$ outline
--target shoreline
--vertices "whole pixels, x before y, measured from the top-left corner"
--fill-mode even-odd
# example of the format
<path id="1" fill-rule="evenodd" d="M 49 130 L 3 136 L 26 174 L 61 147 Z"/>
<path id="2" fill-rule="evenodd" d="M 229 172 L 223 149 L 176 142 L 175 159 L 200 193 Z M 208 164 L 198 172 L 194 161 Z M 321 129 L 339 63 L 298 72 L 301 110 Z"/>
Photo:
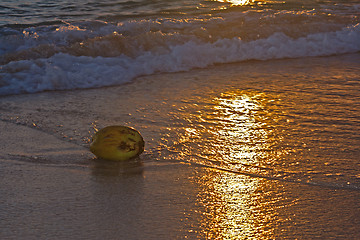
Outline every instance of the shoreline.
<path id="1" fill-rule="evenodd" d="M 70 91 L 59 91 L 1 97 L 0 175 L 1 179 L 0 204 L 3 208 L 0 239 L 72 239 L 169 239 L 260 238 L 264 239 L 285 238 L 360 238 L 357 229 L 360 223 L 359 192 L 298 184 L 235 174 L 197 166 L 205 161 L 208 165 L 243 168 L 250 173 L 256 169 L 262 174 L 284 173 L 281 178 L 308 180 L 315 182 L 325 180 L 334 183 L 348 181 L 356 186 L 360 181 L 356 176 L 357 158 L 356 132 L 359 126 L 354 116 L 360 111 L 357 104 L 359 64 L 353 59 L 360 59 L 359 54 L 338 57 L 314 58 L 228 64 L 185 72 L 144 76 L 122 86 Z M 139 130 L 145 140 L 145 151 L 140 157 L 140 161 L 127 164 L 97 161 L 87 148 L 94 130 L 114 124 L 131 126 Z M 240 163 L 230 162 L 239 159 Z"/>

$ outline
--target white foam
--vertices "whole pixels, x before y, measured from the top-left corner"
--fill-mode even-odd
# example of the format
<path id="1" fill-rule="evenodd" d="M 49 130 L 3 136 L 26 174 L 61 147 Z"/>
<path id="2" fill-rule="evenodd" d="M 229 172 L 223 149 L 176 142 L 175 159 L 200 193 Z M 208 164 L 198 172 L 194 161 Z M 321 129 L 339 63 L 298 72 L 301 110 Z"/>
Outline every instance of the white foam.
<path id="1" fill-rule="evenodd" d="M 195 68 L 204 67 L 218 63 L 226 63 L 250 60 L 263 60 L 287 58 L 295 58 L 313 56 L 325 56 L 348 53 L 360 52 L 360 24 L 347 27 L 339 31 L 311 34 L 305 37 L 294 39 L 287 36 L 283 33 L 275 33 L 267 38 L 246 42 L 239 38 L 225 39 L 220 39 L 212 43 L 198 40 L 189 40 L 181 44 L 173 44 L 166 46 L 160 45 L 161 51 L 144 51 L 134 58 L 122 54 L 116 57 L 105 57 L 75 56 L 65 53 L 58 53 L 48 58 L 14 61 L 1 67 L 0 90 L 0 95 L 22 93 L 27 92 L 31 93 L 49 90 L 57 90 L 98 87 L 121 84 L 130 81 L 138 76 L 151 74 L 159 72 L 173 72 L 189 70 Z"/>

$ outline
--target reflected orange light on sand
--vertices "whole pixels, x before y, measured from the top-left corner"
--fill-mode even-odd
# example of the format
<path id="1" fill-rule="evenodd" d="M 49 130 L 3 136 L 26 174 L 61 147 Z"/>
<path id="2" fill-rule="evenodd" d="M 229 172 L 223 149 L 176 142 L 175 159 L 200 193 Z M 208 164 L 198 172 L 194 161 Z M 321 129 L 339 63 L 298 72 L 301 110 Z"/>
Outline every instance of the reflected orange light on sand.
<path id="1" fill-rule="evenodd" d="M 206 169 L 199 176 L 198 182 L 200 189 L 198 199 L 199 203 L 204 209 L 202 228 L 208 239 L 244 239 L 259 236 L 259 232 L 266 228 L 262 223 L 272 220 L 270 215 L 261 215 L 261 207 L 258 202 L 259 198 L 258 190 L 265 181 L 258 178 L 246 176 L 240 172 L 246 171 L 250 172 L 268 161 L 274 162 L 282 153 L 273 153 L 272 148 L 281 138 L 277 132 L 275 123 L 279 120 L 270 108 L 277 104 L 270 104 L 274 100 L 262 93 L 254 92 L 235 91 L 224 93 L 214 99 L 201 110 L 199 110 L 200 116 L 194 116 L 202 127 L 187 128 L 181 142 L 186 145 L 186 152 L 201 159 L 199 163 L 239 172 L 240 174 L 220 170 Z M 267 233 L 264 239 L 271 235 L 271 228 Z"/>

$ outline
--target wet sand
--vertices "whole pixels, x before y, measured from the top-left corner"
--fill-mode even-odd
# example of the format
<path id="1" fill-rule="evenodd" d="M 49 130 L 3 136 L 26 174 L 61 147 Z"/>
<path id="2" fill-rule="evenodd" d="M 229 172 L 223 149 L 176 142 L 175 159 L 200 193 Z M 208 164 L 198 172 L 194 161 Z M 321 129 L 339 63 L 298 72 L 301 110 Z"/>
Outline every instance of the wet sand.
<path id="1" fill-rule="evenodd" d="M 286 238 L 311 239 L 318 238 L 355 239 L 360 237 L 358 227 L 360 223 L 359 182 L 357 157 L 360 149 L 356 146 L 356 132 L 359 127 L 357 118 L 351 118 L 331 141 L 326 142 L 327 135 L 320 133 L 317 142 L 304 138 L 295 122 L 286 105 L 274 106 L 271 102 L 290 95 L 289 99 L 306 103 L 305 97 L 325 90 L 317 85 L 324 81 L 334 80 L 339 74 L 350 81 L 343 94 L 358 94 L 359 65 L 354 62 L 358 55 L 340 58 L 319 58 L 299 60 L 279 60 L 272 63 L 252 62 L 225 65 L 183 73 L 156 75 L 140 78 L 127 85 L 98 89 L 44 93 L 4 97 L 0 99 L 1 122 L 0 173 L 1 239 L 227 239 L 277 239 Z M 268 144 L 260 144 L 260 148 L 251 148 L 257 144 L 251 142 L 244 146 L 250 149 L 247 156 L 243 156 L 245 163 L 287 171 L 294 171 L 298 175 L 279 176 L 280 180 L 263 177 L 255 177 L 244 174 L 224 171 L 203 166 L 215 160 L 220 162 L 217 166 L 224 166 L 226 158 L 237 147 L 219 136 L 219 142 L 202 129 L 213 128 L 217 131 L 223 129 L 213 120 L 220 116 L 212 113 L 221 105 L 216 105 L 221 95 L 225 100 L 234 92 L 238 94 L 264 93 L 265 105 L 274 113 L 263 125 L 262 132 L 266 131 Z M 116 163 L 98 160 L 87 150 L 94 129 L 115 124 L 133 126 L 141 132 L 146 142 L 146 152 L 134 162 Z M 335 108 L 320 99 L 314 105 L 321 114 L 332 111 L 336 116 Z M 227 152 L 219 156 L 210 152 L 205 154 L 206 149 L 217 149 L 211 144 L 225 141 L 224 148 Z M 286 177 L 319 183 L 329 179 L 331 184 L 317 186 L 288 181 Z M 301 131 L 316 132 L 320 127 L 309 120 L 301 125 Z M 349 104 L 349 114 L 357 114 L 359 110 L 357 105 Z M 349 181 L 350 189 L 335 184 Z M 204 156 L 209 156 L 205 163 L 198 160 Z M 312 142 L 314 149 L 303 145 Z M 233 132 L 229 131 L 226 136 L 229 140 Z M 330 165 L 330 170 L 320 171 Z M 301 175 L 305 168 L 307 175 Z M 346 64 L 343 69 L 339 63 Z M 309 119 L 305 113 L 303 119 Z"/>

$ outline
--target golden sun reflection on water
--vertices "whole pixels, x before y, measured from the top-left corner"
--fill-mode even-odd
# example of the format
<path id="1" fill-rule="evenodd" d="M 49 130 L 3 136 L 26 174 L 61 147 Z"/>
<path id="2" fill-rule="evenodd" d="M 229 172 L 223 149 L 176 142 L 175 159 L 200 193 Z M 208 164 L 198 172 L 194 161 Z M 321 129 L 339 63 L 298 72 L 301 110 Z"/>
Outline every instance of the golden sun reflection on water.
<path id="1" fill-rule="evenodd" d="M 248 238 L 255 235 L 255 227 L 253 221 L 254 216 L 251 210 L 251 193 L 255 190 L 258 183 L 256 179 L 251 179 L 244 176 L 231 174 L 223 172 L 215 172 L 211 170 L 206 170 L 202 176 L 198 183 L 203 187 L 199 193 L 198 200 L 200 205 L 204 208 L 204 212 L 201 224 L 203 231 L 206 235 L 207 239 L 225 239 Z"/>
<path id="2" fill-rule="evenodd" d="M 227 153 L 224 160 L 232 162 L 238 159 L 246 159 L 253 161 L 257 155 L 256 148 L 259 146 L 253 142 L 264 142 L 263 138 L 266 138 L 267 132 L 261 129 L 263 122 L 256 120 L 255 112 L 259 111 L 259 102 L 256 98 L 262 97 L 260 95 L 250 96 L 245 94 L 237 96 L 238 95 L 233 95 L 223 94 L 222 97 L 214 99 L 217 104 L 213 108 L 219 112 L 219 122 L 222 122 L 223 128 L 218 130 L 216 134 L 218 138 L 223 141 L 229 141 L 233 143 L 230 149 L 227 148 Z"/>
<path id="3" fill-rule="evenodd" d="M 179 142 L 183 147 L 182 151 L 187 158 L 191 157 L 194 162 L 220 169 L 227 169 L 235 172 L 209 169 L 203 170 L 199 175 L 197 181 L 200 187 L 198 199 L 199 205 L 204 208 L 202 227 L 207 239 L 244 239 L 259 236 L 259 231 L 264 232 L 264 223 L 273 220 L 269 214 L 261 214 L 262 210 L 259 211 L 259 191 L 264 183 L 271 184 L 271 181 L 267 181 L 260 178 L 245 176 L 248 174 L 261 175 L 268 165 L 275 162 L 285 153 L 275 147 L 281 140 L 281 132 L 278 128 L 281 117 L 281 111 L 278 107 L 276 96 L 271 97 L 259 92 L 233 91 L 221 94 L 199 108 L 189 121 L 191 125 L 185 129 L 184 133 Z M 268 229 L 264 237 L 271 235 L 272 229 Z M 267 206 L 265 212 L 271 212 L 271 206 Z"/>
<path id="4" fill-rule="evenodd" d="M 281 116 L 282 114 L 276 96 L 271 97 L 259 92 L 233 91 L 222 93 L 211 100 L 200 105 L 194 105 L 192 109 L 186 109 L 180 118 L 186 119 L 187 124 L 179 138 L 177 145 L 185 156 L 190 153 L 193 156 L 197 156 L 199 161 L 204 158 L 207 161 L 215 162 L 219 165 L 234 168 L 242 167 L 250 165 L 255 166 L 259 165 L 264 166 L 271 164 L 284 152 L 278 150 L 276 147 L 282 139 L 279 127 L 279 123 L 283 120 Z"/>
<path id="5" fill-rule="evenodd" d="M 219 2 L 223 2 L 232 3 L 230 4 L 237 6 L 248 5 L 253 1 L 247 0 L 216 0 Z"/>

